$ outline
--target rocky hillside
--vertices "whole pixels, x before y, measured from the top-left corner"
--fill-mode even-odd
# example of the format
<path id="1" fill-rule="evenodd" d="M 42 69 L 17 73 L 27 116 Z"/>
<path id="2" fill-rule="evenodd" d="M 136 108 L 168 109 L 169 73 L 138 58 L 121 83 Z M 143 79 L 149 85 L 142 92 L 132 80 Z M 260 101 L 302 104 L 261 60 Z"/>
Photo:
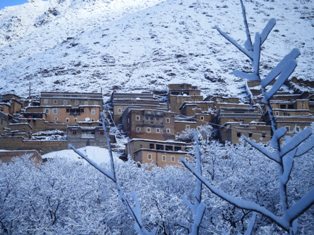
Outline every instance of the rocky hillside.
<path id="1" fill-rule="evenodd" d="M 113 89 L 127 91 L 138 91 L 150 89 L 164 89 L 169 82 L 189 82 L 201 87 L 205 95 L 215 93 L 240 94 L 244 82 L 230 74 L 234 68 L 249 66 L 245 58 L 221 37 L 213 27 L 218 25 L 233 36 L 243 41 L 245 36 L 243 26 L 240 5 L 238 0 L 207 1 L 201 0 L 52 0 L 48 1 L 32 0 L 26 4 L 0 10 L 0 93 L 13 92 L 25 96 L 28 92 L 28 83 L 32 83 L 32 91 L 36 93 L 45 90 L 82 91 L 102 91 L 108 96 Z M 294 47 L 300 48 L 302 54 L 298 61 L 299 65 L 294 75 L 304 80 L 313 80 L 314 56 L 314 1 L 293 0 L 289 1 L 269 0 L 253 0 L 246 2 L 249 23 L 252 28 L 252 34 L 261 30 L 269 18 L 277 18 L 277 25 L 265 45 L 262 65 L 266 72 Z"/>

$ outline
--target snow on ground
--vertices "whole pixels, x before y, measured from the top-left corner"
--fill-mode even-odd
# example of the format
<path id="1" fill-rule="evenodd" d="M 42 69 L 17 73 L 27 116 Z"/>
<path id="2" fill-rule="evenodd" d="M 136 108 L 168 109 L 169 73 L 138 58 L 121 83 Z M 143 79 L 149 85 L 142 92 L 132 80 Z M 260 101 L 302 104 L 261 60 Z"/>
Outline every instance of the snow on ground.
<path id="1" fill-rule="evenodd" d="M 200 87 L 205 95 L 215 93 L 237 95 L 243 91 L 243 81 L 234 77 L 231 73 L 236 68 L 246 69 L 248 65 L 245 58 L 220 36 L 214 28 L 216 25 L 236 38 L 243 41 L 245 36 L 239 0 L 222 0 L 217 2 L 200 0 L 85 0 L 46 1 L 36 0 L 23 5 L 5 9 L 0 12 L 0 92 L 14 92 L 20 95 L 28 95 L 28 83 L 32 82 L 32 92 L 37 93 L 44 90 L 89 91 L 103 91 L 107 97 L 113 90 L 126 91 L 141 91 L 151 89 L 165 89 L 168 83 L 180 82 L 188 82 Z M 295 75 L 305 80 L 313 80 L 314 56 L 314 21 L 312 16 L 314 11 L 313 1 L 282 1 L 254 0 L 245 2 L 252 35 L 261 30 L 270 18 L 277 18 L 277 24 L 264 45 L 261 65 L 264 71 L 269 71 L 278 61 L 295 47 L 300 49 L 301 53 Z"/>
<path id="2" fill-rule="evenodd" d="M 107 149 L 94 146 L 86 146 L 88 147 L 80 148 L 79 150 L 86 154 L 90 159 L 99 164 L 110 164 L 110 160 L 109 153 Z M 60 150 L 62 151 L 57 151 L 48 153 L 43 155 L 42 158 L 47 158 L 45 159 L 54 158 L 65 158 L 71 160 L 86 161 L 80 157 L 72 150 Z M 123 162 L 119 159 L 117 154 L 113 153 L 113 156 L 116 164 Z"/>

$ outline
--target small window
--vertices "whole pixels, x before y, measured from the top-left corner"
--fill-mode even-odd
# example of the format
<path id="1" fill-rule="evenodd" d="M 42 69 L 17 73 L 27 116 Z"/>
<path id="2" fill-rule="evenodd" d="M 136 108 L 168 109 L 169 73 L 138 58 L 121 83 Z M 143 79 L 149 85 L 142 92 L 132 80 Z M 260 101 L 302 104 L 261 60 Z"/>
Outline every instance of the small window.
<path id="1" fill-rule="evenodd" d="M 186 125 L 186 129 L 190 129 L 190 125 Z"/>
<path id="2" fill-rule="evenodd" d="M 140 121 L 140 115 L 136 115 L 136 121 Z"/>
<path id="3" fill-rule="evenodd" d="M 75 118 L 75 122 L 77 122 L 77 118 Z"/>
<path id="4" fill-rule="evenodd" d="M 69 122 L 69 118 L 66 118 L 66 122 L 68 123 Z"/>
<path id="5" fill-rule="evenodd" d="M 57 114 L 58 111 L 57 108 L 54 108 L 53 111 L 54 114 Z"/>
<path id="6" fill-rule="evenodd" d="M 204 121 L 204 116 L 200 116 L 200 120 L 203 121 Z"/>
<path id="7" fill-rule="evenodd" d="M 151 128 L 149 127 L 147 127 L 146 130 L 147 133 L 151 133 Z"/>
<path id="8" fill-rule="evenodd" d="M 77 133 L 76 129 L 75 131 L 74 129 L 72 132 L 73 135 L 76 135 Z"/>
<path id="9" fill-rule="evenodd" d="M 171 132 L 170 128 L 166 128 L 166 133 L 170 134 Z"/>
<path id="10" fill-rule="evenodd" d="M 169 145 L 166 145 L 166 150 L 169 151 L 173 151 L 173 146 Z"/>
<path id="11" fill-rule="evenodd" d="M 275 111 L 275 116 L 279 116 L 279 111 Z"/>
<path id="12" fill-rule="evenodd" d="M 249 137 L 252 137 L 252 133 L 249 133 Z"/>
<path id="13" fill-rule="evenodd" d="M 91 114 L 94 115 L 96 114 L 96 110 L 95 109 L 91 109 Z"/>
<path id="14" fill-rule="evenodd" d="M 175 157 L 173 156 L 171 156 L 171 161 L 174 162 L 175 162 Z"/>
<path id="15" fill-rule="evenodd" d="M 162 155 L 162 161 L 166 161 L 166 156 L 164 155 Z"/>
<path id="16" fill-rule="evenodd" d="M 149 147 L 151 149 L 155 149 L 155 145 L 154 144 L 150 144 Z"/>
<path id="17" fill-rule="evenodd" d="M 166 118 L 166 123 L 170 123 L 170 118 Z"/>
<path id="18" fill-rule="evenodd" d="M 45 110 L 46 115 L 47 114 L 49 113 L 49 109 L 47 107 Z"/>
<path id="19" fill-rule="evenodd" d="M 296 132 L 300 132 L 300 127 L 298 126 L 295 127 Z"/>
<path id="20" fill-rule="evenodd" d="M 160 133 L 160 128 L 156 128 L 156 133 Z"/>
<path id="21" fill-rule="evenodd" d="M 141 132 L 141 127 L 136 127 L 136 131 L 137 133 Z"/>
<path id="22" fill-rule="evenodd" d="M 264 133 L 262 133 L 262 138 L 265 138 L 266 136 L 266 134 Z"/>
<path id="23" fill-rule="evenodd" d="M 181 149 L 181 147 L 179 146 L 175 146 L 174 149 L 176 151 L 180 151 Z"/>
<path id="24" fill-rule="evenodd" d="M 241 137 L 241 133 L 239 132 L 237 132 L 237 137 Z"/>
<path id="25" fill-rule="evenodd" d="M 56 104 L 57 104 L 57 100 L 53 100 L 53 103 Z"/>
<path id="26" fill-rule="evenodd" d="M 118 108 L 118 113 L 121 114 L 122 113 L 122 109 L 120 108 Z"/>
<path id="27" fill-rule="evenodd" d="M 158 144 L 156 144 L 156 149 L 159 150 L 164 150 L 164 145 Z"/>
<path id="28" fill-rule="evenodd" d="M 286 126 L 285 128 L 287 129 L 287 132 L 290 132 L 290 126 Z"/>
<path id="29" fill-rule="evenodd" d="M 147 157 L 148 160 L 151 160 L 152 159 L 152 155 L 150 154 L 148 154 Z"/>

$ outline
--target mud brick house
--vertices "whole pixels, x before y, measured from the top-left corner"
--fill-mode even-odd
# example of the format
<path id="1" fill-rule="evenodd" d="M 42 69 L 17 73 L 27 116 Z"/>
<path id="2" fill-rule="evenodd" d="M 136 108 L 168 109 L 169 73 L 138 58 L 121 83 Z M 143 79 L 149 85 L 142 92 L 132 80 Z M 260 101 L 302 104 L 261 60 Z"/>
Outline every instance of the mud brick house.
<path id="1" fill-rule="evenodd" d="M 0 96 L 0 111 L 11 115 L 15 114 L 20 112 L 23 106 L 23 102 L 21 101 L 21 97 L 18 96 L 13 94 L 5 94 Z"/>
<path id="2" fill-rule="evenodd" d="M 0 111 L 0 132 L 4 130 L 8 125 L 9 124 L 10 116 L 6 113 Z"/>
<path id="3" fill-rule="evenodd" d="M 110 102 L 111 102 L 113 110 L 113 118 L 115 123 L 121 123 L 122 121 L 122 116 L 124 112 L 127 108 L 132 108 L 130 107 L 137 108 L 156 109 L 163 110 L 167 111 L 167 104 L 162 102 L 152 93 L 142 92 L 144 93 L 120 93 L 114 92 L 112 94 Z"/>
<path id="4" fill-rule="evenodd" d="M 2 163 L 6 163 L 14 160 L 15 158 L 26 157 L 31 160 L 37 165 L 42 163 L 42 158 L 38 151 L 36 150 L 1 150 L 0 153 L 0 164 Z"/>
<path id="5" fill-rule="evenodd" d="M 58 106 L 63 105 L 67 106 L 68 105 L 73 107 L 77 107 L 81 105 L 89 106 L 89 105 L 93 106 L 94 105 L 102 107 L 103 103 L 102 93 L 90 93 L 68 92 L 42 92 L 40 96 L 40 106 Z"/>
<path id="6" fill-rule="evenodd" d="M 287 134 L 291 135 L 300 131 L 306 127 L 311 126 L 311 123 L 314 122 L 314 114 L 311 109 L 312 101 L 310 100 L 313 96 L 310 93 L 294 94 L 281 93 L 273 97 L 270 103 L 273 109 L 273 113 L 276 119 L 278 127 L 287 127 Z"/>
<path id="7" fill-rule="evenodd" d="M 169 84 L 168 87 L 169 92 L 168 95 L 168 100 L 169 110 L 178 114 L 180 114 L 180 108 L 183 104 L 184 103 L 188 101 L 203 101 L 203 96 L 201 95 L 201 91 L 195 86 L 190 85 L 192 84 L 188 84 L 182 83 L 184 84 Z"/>
<path id="8" fill-rule="evenodd" d="M 167 111 L 155 109 L 146 109 L 136 108 L 130 107 L 125 110 L 122 116 L 123 129 L 127 134 L 131 138 L 140 138 L 160 140 L 175 139 L 174 120 L 174 113 Z"/>
<path id="9" fill-rule="evenodd" d="M 189 158 L 188 150 L 190 146 L 183 142 L 173 141 L 161 141 L 142 139 L 131 139 L 127 145 L 127 154 L 132 157 L 136 161 L 142 164 L 147 163 L 152 164 L 156 166 L 162 167 L 169 166 L 181 166 L 181 163 L 179 161 L 181 157 Z"/>
<path id="10" fill-rule="evenodd" d="M 223 142 L 229 141 L 233 144 L 235 144 L 239 143 L 240 139 L 240 138 L 244 136 L 256 141 L 256 142 L 260 142 L 265 143 L 269 142 L 271 138 L 271 129 L 269 125 L 268 124 L 267 126 L 265 122 L 253 122 L 246 124 L 245 124 L 238 122 L 228 122 L 223 125 L 223 126 L 219 128 L 220 137 L 220 141 Z"/>
<path id="11" fill-rule="evenodd" d="M 67 138 L 68 142 L 72 144 L 76 147 L 82 147 L 91 145 L 93 146 L 106 147 L 106 142 L 104 138 L 104 132 L 102 127 L 100 126 L 88 126 L 84 125 L 86 126 L 68 126 L 67 131 Z"/>
<path id="12" fill-rule="evenodd" d="M 228 103 L 217 103 L 216 109 L 217 107 L 219 110 L 217 116 L 217 123 L 221 125 L 224 125 L 225 123 L 232 122 L 239 122 L 245 124 L 247 124 L 253 122 L 260 122 L 262 119 L 262 111 L 256 106 L 252 106 L 248 104 Z"/>

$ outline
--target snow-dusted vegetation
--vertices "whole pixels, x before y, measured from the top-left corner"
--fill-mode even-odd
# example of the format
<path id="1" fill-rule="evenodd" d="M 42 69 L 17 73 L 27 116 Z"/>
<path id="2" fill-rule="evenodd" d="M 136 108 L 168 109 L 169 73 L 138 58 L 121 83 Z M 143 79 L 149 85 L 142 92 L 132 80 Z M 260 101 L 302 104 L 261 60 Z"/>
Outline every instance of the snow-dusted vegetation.
<path id="1" fill-rule="evenodd" d="M 93 168 L 79 161 L 61 158 L 49 160 L 38 167 L 26 160 L 20 159 L 13 163 L 0 165 L 0 233 L 5 234 L 45 233 L 64 234 L 134 234 L 134 222 L 125 207 L 119 199 L 118 194 L 113 183 Z M 187 206 L 186 201 L 195 203 L 194 192 L 195 179 L 184 169 L 172 168 L 139 168 L 133 161 L 116 165 L 117 177 L 121 183 L 122 188 L 133 205 L 131 192 L 136 192 L 141 204 L 142 220 L 147 230 L 157 229 L 158 234 L 188 234 L 193 223 L 193 215 L 191 209 Z M 280 208 L 278 192 L 277 164 L 264 157 L 260 153 L 246 145 L 230 146 L 213 142 L 209 145 L 201 144 L 203 174 L 205 178 L 210 179 L 214 185 L 235 196 L 257 201 L 270 210 L 276 210 Z M 203 188 L 202 195 L 202 201 L 206 208 L 200 227 L 200 234 L 232 234 L 243 233 L 246 229 L 250 214 L 245 210 L 238 209 L 215 196 Z M 313 184 L 313 170 L 314 166 L 313 151 L 296 160 L 289 184 L 289 203 L 298 200 Z M 284 234 L 283 230 L 264 217 L 257 215 L 256 234 Z M 314 231 L 313 222 L 313 207 L 299 218 L 299 234 L 309 234 Z M 110 165 L 103 165 L 104 169 Z"/>

